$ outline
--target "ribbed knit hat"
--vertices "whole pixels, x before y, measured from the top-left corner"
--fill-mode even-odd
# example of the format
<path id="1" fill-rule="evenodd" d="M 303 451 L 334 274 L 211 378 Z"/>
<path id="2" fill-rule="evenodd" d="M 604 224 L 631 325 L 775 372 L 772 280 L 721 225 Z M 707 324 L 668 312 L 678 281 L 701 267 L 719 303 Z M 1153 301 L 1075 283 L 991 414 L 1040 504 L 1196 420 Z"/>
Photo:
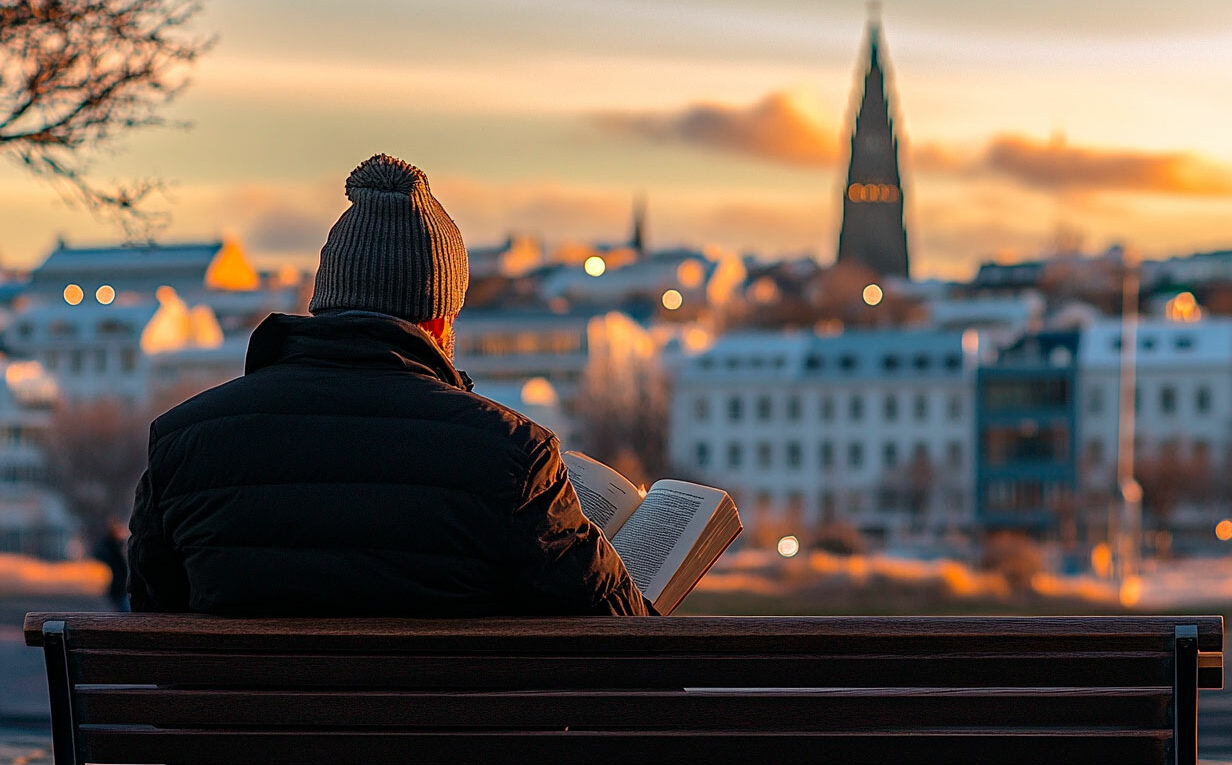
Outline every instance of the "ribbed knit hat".
<path id="1" fill-rule="evenodd" d="M 386 313 L 414 322 L 457 315 L 463 304 L 469 276 L 467 252 L 457 226 L 430 192 L 426 175 L 419 169 L 387 154 L 377 154 L 361 163 L 346 179 L 346 196 L 353 202 L 331 229 L 322 250 L 309 311 L 315 313 L 329 309 L 357 309 Z"/>

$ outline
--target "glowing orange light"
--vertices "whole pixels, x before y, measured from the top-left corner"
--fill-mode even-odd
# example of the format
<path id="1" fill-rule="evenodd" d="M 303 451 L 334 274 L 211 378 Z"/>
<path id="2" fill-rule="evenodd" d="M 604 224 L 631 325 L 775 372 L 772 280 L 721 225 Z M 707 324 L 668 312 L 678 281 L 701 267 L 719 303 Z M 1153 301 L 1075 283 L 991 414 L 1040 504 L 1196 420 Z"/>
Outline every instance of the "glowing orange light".
<path id="1" fill-rule="evenodd" d="M 792 535 L 787 535 L 778 540 L 777 547 L 778 554 L 785 558 L 791 558 L 798 554 L 800 550 L 800 544 L 798 538 Z"/>
<path id="2" fill-rule="evenodd" d="M 1227 541 L 1232 539 L 1232 520 L 1224 519 L 1217 524 L 1215 530 L 1216 537 L 1221 541 Z"/>
<path id="3" fill-rule="evenodd" d="M 108 305 L 112 303 L 116 296 L 115 290 L 112 286 L 104 284 L 97 289 L 95 295 L 97 301 L 103 305 Z"/>
<path id="4" fill-rule="evenodd" d="M 1111 574 L 1112 558 L 1110 547 L 1105 543 L 1098 543 L 1093 548 L 1091 552 L 1091 566 L 1096 575 L 1102 577 L 1106 577 Z"/>
<path id="5" fill-rule="evenodd" d="M 670 311 L 678 310 L 683 305 L 683 298 L 680 292 L 674 289 L 669 289 L 662 294 L 661 301 L 664 308 Z"/>
<path id="6" fill-rule="evenodd" d="M 875 282 L 864 287 L 862 294 L 863 299 L 866 304 L 870 306 L 875 306 L 882 302 L 884 295 L 882 288 Z"/>
<path id="7" fill-rule="evenodd" d="M 65 288 L 63 292 L 64 300 L 69 304 L 74 306 L 80 304 L 84 298 L 84 290 L 78 285 L 74 283 L 70 283 Z"/>
<path id="8" fill-rule="evenodd" d="M 1119 593 L 1119 599 L 1122 606 L 1131 607 L 1137 604 L 1141 598 L 1142 586 L 1141 580 L 1135 576 L 1129 576 L 1122 582 Z"/>
<path id="9" fill-rule="evenodd" d="M 854 202 L 858 202 L 863 201 L 864 189 L 863 184 L 855 183 L 849 186 L 847 193 L 849 199 Z"/>
<path id="10" fill-rule="evenodd" d="M 688 289 L 692 289 L 701 285 L 705 277 L 703 265 L 695 260 L 685 260 L 678 266 L 676 274 L 678 279 L 682 286 Z"/>

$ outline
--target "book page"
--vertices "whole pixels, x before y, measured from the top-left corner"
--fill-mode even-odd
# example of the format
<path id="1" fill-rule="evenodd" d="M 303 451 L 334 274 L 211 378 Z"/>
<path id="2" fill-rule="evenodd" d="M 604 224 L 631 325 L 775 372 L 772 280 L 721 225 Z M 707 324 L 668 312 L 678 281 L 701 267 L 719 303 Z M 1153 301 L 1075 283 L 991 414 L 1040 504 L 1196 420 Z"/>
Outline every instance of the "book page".
<path id="1" fill-rule="evenodd" d="M 579 452 L 567 451 L 562 457 L 584 513 L 591 521 L 600 527 L 610 540 L 615 535 L 642 502 L 643 492 L 616 471 L 601 463 Z"/>
<path id="2" fill-rule="evenodd" d="M 719 490 L 682 481 L 660 480 L 653 485 L 638 509 L 612 539 L 613 546 L 620 555 L 635 582 L 644 595 L 653 602 L 657 600 L 700 536 L 711 516 L 726 494 Z"/>

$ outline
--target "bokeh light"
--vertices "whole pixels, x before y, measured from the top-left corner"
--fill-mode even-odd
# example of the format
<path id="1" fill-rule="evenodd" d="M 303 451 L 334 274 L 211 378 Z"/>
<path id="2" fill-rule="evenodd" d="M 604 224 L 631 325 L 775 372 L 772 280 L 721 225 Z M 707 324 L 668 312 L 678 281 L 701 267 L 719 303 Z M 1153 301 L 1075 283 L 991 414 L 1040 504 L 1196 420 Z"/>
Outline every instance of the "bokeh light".
<path id="1" fill-rule="evenodd" d="M 683 302 L 683 298 L 680 292 L 674 289 L 669 289 L 662 294 L 661 301 L 663 306 L 668 310 L 673 311 L 679 309 Z"/>
<path id="2" fill-rule="evenodd" d="M 587 258 L 584 262 L 583 266 L 586 273 L 593 277 L 601 276 L 606 270 L 606 261 L 600 256 L 595 255 Z"/>
<path id="3" fill-rule="evenodd" d="M 1221 541 L 1227 541 L 1232 539 L 1232 520 L 1228 519 L 1222 520 L 1216 525 L 1215 530 L 1216 537 Z"/>
<path id="4" fill-rule="evenodd" d="M 74 283 L 70 283 L 65 288 L 63 294 L 64 300 L 69 304 L 74 306 L 80 304 L 84 297 L 84 291 L 80 286 Z"/>
<path id="5" fill-rule="evenodd" d="M 881 287 L 875 282 L 864 287 L 862 295 L 864 302 L 870 306 L 876 306 L 883 300 L 884 293 Z"/>
<path id="6" fill-rule="evenodd" d="M 114 301 L 116 294 L 115 290 L 112 286 L 104 284 L 97 289 L 95 295 L 98 302 L 103 305 L 109 305 Z"/>
<path id="7" fill-rule="evenodd" d="M 785 558 L 791 558 L 798 554 L 800 550 L 800 544 L 798 538 L 793 535 L 781 537 L 777 544 L 777 550 L 780 555 Z"/>

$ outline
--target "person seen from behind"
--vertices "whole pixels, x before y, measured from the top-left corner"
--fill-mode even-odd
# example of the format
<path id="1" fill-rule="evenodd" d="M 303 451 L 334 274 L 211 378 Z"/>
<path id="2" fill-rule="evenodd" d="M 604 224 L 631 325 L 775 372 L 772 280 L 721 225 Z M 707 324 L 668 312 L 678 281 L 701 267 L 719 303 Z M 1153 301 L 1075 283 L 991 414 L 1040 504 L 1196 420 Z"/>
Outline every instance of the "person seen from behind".
<path id="1" fill-rule="evenodd" d="M 383 153 L 361 163 L 345 181 L 350 205 L 333 226 L 323 247 L 308 316 L 271 314 L 252 332 L 243 376 L 193 397 L 154 420 L 150 430 L 148 467 L 140 481 L 130 525 L 128 588 L 133 611 L 183 611 L 244 615 L 385 615 L 450 616 L 567 614 L 646 615 L 651 610 L 608 541 L 583 515 L 561 459 L 557 437 L 527 418 L 472 392 L 470 380 L 452 366 L 453 330 L 468 284 L 468 258 L 459 230 L 431 192 L 424 172 Z"/>

